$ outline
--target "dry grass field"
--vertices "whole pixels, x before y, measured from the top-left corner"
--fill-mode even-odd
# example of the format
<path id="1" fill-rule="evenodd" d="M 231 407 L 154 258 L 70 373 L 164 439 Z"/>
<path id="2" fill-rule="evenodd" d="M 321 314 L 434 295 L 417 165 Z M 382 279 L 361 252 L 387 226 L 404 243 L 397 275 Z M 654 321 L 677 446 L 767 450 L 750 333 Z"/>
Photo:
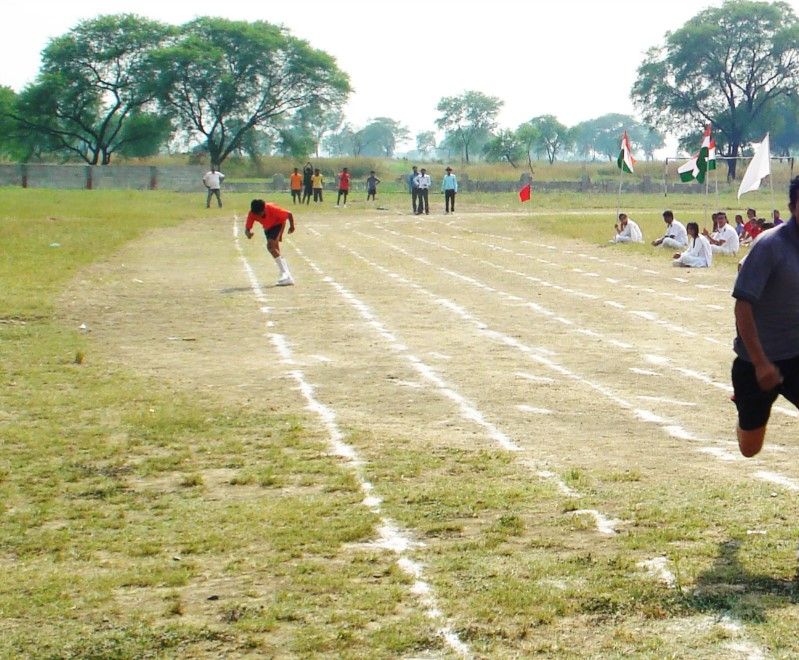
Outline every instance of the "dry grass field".
<path id="1" fill-rule="evenodd" d="M 799 464 L 796 411 L 782 400 L 773 414 L 765 450 L 757 459 L 741 459 L 734 441 L 735 407 L 730 401 L 733 258 L 705 270 L 674 269 L 667 254 L 646 246 L 628 248 L 569 236 L 582 221 L 609 239 L 615 199 L 573 211 L 557 200 L 528 209 L 460 198 L 458 212 L 413 216 L 400 195 L 377 207 L 301 209 L 296 232 L 282 244 L 297 285 L 276 288 L 277 271 L 259 232 L 248 242 L 242 232 L 247 200 L 231 197 L 225 209 L 153 227 L 68 275 L 54 293 L 52 321 L 66 347 L 35 380 L 22 357 L 5 378 L 28 393 L 7 396 L 0 411 L 0 470 L 3 584 L 0 588 L 0 654 L 65 657 L 587 657 L 762 658 L 799 655 L 797 571 Z M 634 200 L 648 238 L 655 238 L 662 199 Z M 54 388 L 58 406 L 38 415 L 24 407 Z"/>

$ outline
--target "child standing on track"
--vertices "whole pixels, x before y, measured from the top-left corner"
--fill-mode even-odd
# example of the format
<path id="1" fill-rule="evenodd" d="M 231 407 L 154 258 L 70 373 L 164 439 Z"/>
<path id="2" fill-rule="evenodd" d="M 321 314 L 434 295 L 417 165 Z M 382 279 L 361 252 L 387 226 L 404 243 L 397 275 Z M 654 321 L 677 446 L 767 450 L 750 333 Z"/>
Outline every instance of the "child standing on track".
<path id="1" fill-rule="evenodd" d="M 338 176 L 338 195 L 336 207 L 339 207 L 343 195 L 343 206 L 346 207 L 347 200 L 350 184 L 350 175 L 347 167 L 344 167 Z"/>
<path id="2" fill-rule="evenodd" d="M 367 186 L 367 202 L 370 198 L 375 201 L 377 185 L 381 181 L 375 174 L 376 171 L 372 170 L 366 182 Z"/>
<path id="3" fill-rule="evenodd" d="M 259 222 L 263 227 L 267 242 L 267 249 L 275 261 L 280 273 L 276 286 L 284 286 L 293 285 L 294 281 L 291 275 L 284 257 L 280 256 L 280 243 L 286 222 L 289 222 L 288 234 L 294 233 L 295 228 L 293 214 L 272 203 L 267 204 L 264 200 L 256 199 L 251 201 L 251 209 L 247 217 L 245 228 L 245 234 L 249 240 L 253 235 L 252 228 L 255 222 Z"/>

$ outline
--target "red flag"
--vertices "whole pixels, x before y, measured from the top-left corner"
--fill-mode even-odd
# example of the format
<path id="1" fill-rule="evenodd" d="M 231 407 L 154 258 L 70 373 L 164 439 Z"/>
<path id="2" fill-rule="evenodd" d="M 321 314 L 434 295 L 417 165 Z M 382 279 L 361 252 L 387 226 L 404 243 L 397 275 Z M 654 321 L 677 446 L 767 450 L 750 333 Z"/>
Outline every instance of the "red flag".
<path id="1" fill-rule="evenodd" d="M 521 202 L 525 202 L 531 200 L 531 184 L 527 183 L 519 192 L 519 198 Z"/>

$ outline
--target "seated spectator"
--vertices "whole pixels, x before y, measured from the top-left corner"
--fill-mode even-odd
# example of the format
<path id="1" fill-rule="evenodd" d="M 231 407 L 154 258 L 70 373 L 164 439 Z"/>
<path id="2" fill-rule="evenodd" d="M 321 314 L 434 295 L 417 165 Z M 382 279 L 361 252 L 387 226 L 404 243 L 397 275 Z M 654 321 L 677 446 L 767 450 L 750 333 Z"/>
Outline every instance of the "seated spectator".
<path id="1" fill-rule="evenodd" d="M 609 242 L 620 243 L 643 243 L 644 241 L 641 229 L 637 223 L 631 219 L 624 213 L 620 213 L 618 217 L 620 221 L 614 225 L 616 236 Z"/>
<path id="2" fill-rule="evenodd" d="M 704 236 L 708 238 L 713 252 L 717 254 L 733 255 L 737 253 L 740 243 L 738 236 L 735 230 L 727 224 L 727 220 L 726 213 L 722 211 L 717 213 L 717 218 L 718 230 L 711 235 L 705 228 L 702 232 Z"/>
<path id="3" fill-rule="evenodd" d="M 762 220 L 756 219 L 754 209 L 748 209 L 747 212 L 748 219 L 744 226 L 744 233 L 741 239 L 742 242 L 746 245 L 750 244 L 762 231 Z"/>
<path id="4" fill-rule="evenodd" d="M 700 235 L 698 223 L 694 222 L 689 222 L 686 226 L 687 233 L 689 237 L 689 248 L 682 253 L 678 253 L 674 254 L 674 258 L 673 265 L 679 267 L 691 267 L 695 268 L 710 267 L 712 263 L 713 254 L 709 240 L 706 236 Z"/>
<path id="5" fill-rule="evenodd" d="M 745 231 L 745 223 L 743 222 L 743 218 L 741 214 L 736 214 L 735 218 L 736 224 L 735 228 L 740 240 L 742 238 Z"/>
<path id="6" fill-rule="evenodd" d="M 668 210 L 663 212 L 663 219 L 667 226 L 664 236 L 659 239 L 652 241 L 652 245 L 658 247 L 666 247 L 674 249 L 682 249 L 686 247 L 688 242 L 688 238 L 685 227 L 679 221 L 675 220 L 672 211 Z"/>
<path id="7" fill-rule="evenodd" d="M 772 218 L 773 226 L 778 226 L 784 222 L 780 215 L 780 211 L 778 209 L 774 209 L 772 212 Z"/>

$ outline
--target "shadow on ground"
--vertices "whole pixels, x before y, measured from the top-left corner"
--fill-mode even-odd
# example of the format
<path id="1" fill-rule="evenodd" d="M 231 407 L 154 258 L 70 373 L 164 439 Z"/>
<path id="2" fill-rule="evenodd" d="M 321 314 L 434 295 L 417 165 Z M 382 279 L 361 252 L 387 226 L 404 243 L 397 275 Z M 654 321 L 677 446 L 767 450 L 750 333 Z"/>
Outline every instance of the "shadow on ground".
<path id="1" fill-rule="evenodd" d="M 697 579 L 695 589 L 685 596 L 689 606 L 703 612 L 716 612 L 720 614 L 729 614 L 743 622 L 765 622 L 768 610 L 799 602 L 799 574 L 795 574 L 792 579 L 774 577 L 749 571 L 742 566 L 738 556 L 742 543 L 738 540 L 729 540 L 719 544 L 719 553 L 713 565 Z"/>

